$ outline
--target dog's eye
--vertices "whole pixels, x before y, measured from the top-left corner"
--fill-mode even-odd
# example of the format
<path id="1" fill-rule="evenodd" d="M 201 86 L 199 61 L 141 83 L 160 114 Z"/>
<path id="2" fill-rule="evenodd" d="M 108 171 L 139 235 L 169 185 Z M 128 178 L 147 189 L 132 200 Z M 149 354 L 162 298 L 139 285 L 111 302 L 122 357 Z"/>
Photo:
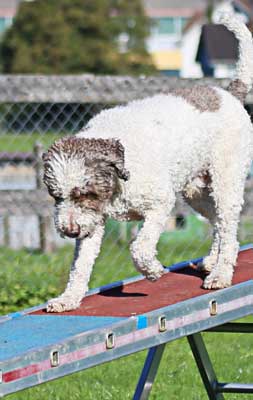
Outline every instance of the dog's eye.
<path id="1" fill-rule="evenodd" d="M 89 199 L 90 200 L 97 200 L 98 198 L 98 194 L 94 192 L 90 192 L 92 191 L 88 192 L 85 194 L 85 198 Z"/>
<path id="2" fill-rule="evenodd" d="M 78 198 L 80 198 L 82 194 L 82 193 L 81 189 L 77 188 L 74 188 L 72 192 L 72 196 L 77 199 Z"/>
<path id="3" fill-rule="evenodd" d="M 84 189 L 76 187 L 72 189 L 71 193 L 71 197 L 76 200 L 80 199 L 84 194 L 85 196 L 85 192 L 86 193 Z"/>
<path id="4" fill-rule="evenodd" d="M 86 187 L 84 188 L 79 188 L 77 187 L 73 189 L 72 188 L 71 195 L 72 200 L 81 202 L 87 200 L 96 200 L 98 199 L 98 195 L 95 191 L 91 190 Z"/>

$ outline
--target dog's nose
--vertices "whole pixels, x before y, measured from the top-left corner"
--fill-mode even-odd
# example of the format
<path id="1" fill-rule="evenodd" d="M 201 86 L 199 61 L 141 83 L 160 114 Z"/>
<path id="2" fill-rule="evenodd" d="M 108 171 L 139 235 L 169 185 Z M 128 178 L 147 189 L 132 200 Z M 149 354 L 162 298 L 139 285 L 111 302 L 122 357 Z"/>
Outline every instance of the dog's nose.
<path id="1" fill-rule="evenodd" d="M 63 231 L 64 235 L 65 235 L 71 238 L 75 238 L 79 236 L 80 234 L 80 225 L 76 223 L 75 224 L 71 224 L 71 227 L 67 227 L 63 229 Z"/>

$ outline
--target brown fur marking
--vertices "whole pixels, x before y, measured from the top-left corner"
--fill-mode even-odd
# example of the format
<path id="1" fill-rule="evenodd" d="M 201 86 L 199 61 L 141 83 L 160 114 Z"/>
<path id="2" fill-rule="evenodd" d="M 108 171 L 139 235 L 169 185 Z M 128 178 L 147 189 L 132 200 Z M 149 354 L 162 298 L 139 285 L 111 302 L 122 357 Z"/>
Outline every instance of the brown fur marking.
<path id="1" fill-rule="evenodd" d="M 227 90 L 234 96 L 243 104 L 245 101 L 248 91 L 247 86 L 239 79 L 234 79 L 229 85 Z"/>
<path id="2" fill-rule="evenodd" d="M 44 181 L 48 188 L 51 195 L 55 197 L 60 197 L 61 194 L 59 190 L 52 189 L 55 185 L 53 166 L 53 161 L 56 155 L 60 155 L 64 158 L 70 159 L 74 158 L 83 159 L 88 170 L 90 169 L 91 176 L 94 176 L 94 182 L 91 183 L 99 189 L 103 199 L 107 198 L 111 196 L 111 190 L 115 185 L 115 179 L 116 173 L 119 178 L 126 180 L 129 180 L 129 173 L 124 167 L 124 148 L 118 140 L 112 139 L 91 139 L 85 138 L 67 137 L 55 142 L 43 155 L 44 167 Z"/>
<path id="3" fill-rule="evenodd" d="M 205 171 L 203 172 L 198 175 L 201 180 L 202 178 L 202 180 L 206 186 L 209 186 L 211 183 L 212 182 L 211 177 L 209 171 Z"/>
<path id="4" fill-rule="evenodd" d="M 214 88 L 207 86 L 196 85 L 190 88 L 180 88 L 172 90 L 170 94 L 181 97 L 201 112 L 215 112 L 219 110 L 220 106 L 220 97 Z"/>
<path id="5" fill-rule="evenodd" d="M 134 221 L 132 220 L 136 221 L 140 221 L 143 220 L 143 216 L 139 213 L 137 211 L 133 210 L 130 209 L 128 212 L 127 217 L 130 219 L 128 220 Z"/>

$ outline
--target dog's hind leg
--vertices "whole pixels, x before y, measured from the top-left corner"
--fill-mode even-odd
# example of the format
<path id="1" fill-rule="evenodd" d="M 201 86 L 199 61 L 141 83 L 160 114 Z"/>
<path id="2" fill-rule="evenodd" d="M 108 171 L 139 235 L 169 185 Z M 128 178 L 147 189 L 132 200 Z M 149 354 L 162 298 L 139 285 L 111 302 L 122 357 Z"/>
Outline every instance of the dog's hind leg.
<path id="1" fill-rule="evenodd" d="M 216 228 L 217 215 L 213 197 L 210 196 L 210 191 L 208 187 L 203 188 L 192 197 L 187 197 L 185 192 L 184 197 L 185 201 L 196 211 L 204 217 L 209 220 L 213 228 L 213 239 L 211 248 L 209 254 L 204 258 L 202 262 L 198 264 L 198 268 L 203 271 L 210 272 L 216 264 L 218 259 L 219 245 L 219 237 L 218 232 Z"/>
<path id="2" fill-rule="evenodd" d="M 76 241 L 76 245 L 74 259 L 71 267 L 68 284 L 64 292 L 59 297 L 49 300 L 47 306 L 47 312 L 61 312 L 76 309 L 79 305 L 85 293 L 88 289 L 88 285 L 90 277 L 95 260 L 99 253 L 104 232 L 104 226 L 98 225 L 92 237 L 90 237 Z"/>
<path id="3" fill-rule="evenodd" d="M 131 252 L 132 256 L 136 269 L 144 275 L 147 279 L 151 281 L 155 281 L 163 275 L 164 269 L 160 262 L 156 259 L 157 252 L 156 247 L 159 240 L 161 234 L 164 230 L 169 214 L 173 207 L 175 202 L 174 196 L 170 198 L 170 207 L 165 210 L 158 206 L 156 210 L 150 210 L 146 213 L 145 218 L 142 229 L 140 231 L 136 239 L 131 246 Z"/>
<path id="4" fill-rule="evenodd" d="M 197 268 L 201 271 L 205 272 L 210 273 L 217 263 L 219 250 L 219 236 L 218 231 L 214 223 L 213 230 L 213 238 L 211 248 L 208 255 L 204 258 L 202 262 L 198 263 Z"/>
<path id="5" fill-rule="evenodd" d="M 230 286 L 232 282 L 233 272 L 238 252 L 239 245 L 237 239 L 237 232 L 240 213 L 243 202 L 243 197 L 245 177 L 242 165 L 242 171 L 239 170 L 240 166 L 239 160 L 232 160 L 226 165 L 219 169 L 220 173 L 214 171 L 212 178 L 212 187 L 213 191 L 212 195 L 214 199 L 215 205 L 217 212 L 217 219 L 215 224 L 215 228 L 218 239 L 218 253 L 217 262 L 210 273 L 206 278 L 203 286 L 207 289 L 216 289 Z"/>

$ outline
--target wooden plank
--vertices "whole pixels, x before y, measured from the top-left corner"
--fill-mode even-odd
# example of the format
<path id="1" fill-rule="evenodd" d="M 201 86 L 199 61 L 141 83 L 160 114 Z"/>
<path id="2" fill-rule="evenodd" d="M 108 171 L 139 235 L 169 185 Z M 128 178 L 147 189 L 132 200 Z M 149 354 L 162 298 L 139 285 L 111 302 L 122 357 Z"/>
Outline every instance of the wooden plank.
<path id="1" fill-rule="evenodd" d="M 16 163 L 14 164 L 21 163 L 34 163 L 36 159 L 34 153 L 30 152 L 0 152 L 0 163 Z"/>
<path id="2" fill-rule="evenodd" d="M 107 104 L 124 103 L 133 99 L 146 97 L 158 93 L 166 93 L 171 89 L 199 84 L 208 84 L 227 88 L 231 79 L 200 78 L 202 79 L 185 79 L 173 77 L 159 76 L 142 76 L 138 77 L 122 76 L 97 76 L 90 74 L 82 75 L 61 75 L 57 76 L 37 75 L 0 75 L 0 102 L 4 103 L 8 102 L 13 103 L 27 102 L 28 103 L 98 103 Z M 252 103 L 253 97 L 251 91 L 247 98 L 247 103 Z"/>
<path id="3" fill-rule="evenodd" d="M 85 297 L 77 310 L 70 311 L 60 314 L 64 315 L 107 316 L 124 317 L 135 315 L 141 315 L 156 309 L 167 306 L 199 296 L 203 296 L 210 292 L 215 297 L 216 291 L 203 289 L 202 285 L 205 277 L 205 273 L 198 271 L 194 265 L 183 268 L 174 270 L 173 273 L 165 273 L 157 282 L 150 282 L 146 279 L 115 287 L 102 293 L 100 292 L 89 297 Z M 253 279 L 253 268 L 250 262 L 253 258 L 253 250 L 250 249 L 239 253 L 239 256 L 233 279 L 233 285 L 238 284 L 248 280 Z M 45 311 L 41 310 L 33 314 L 39 314 L 46 315 Z M 155 296 L 154 293 L 159 293 L 159 296 Z M 115 300 L 118 304 L 115 308 Z"/>

